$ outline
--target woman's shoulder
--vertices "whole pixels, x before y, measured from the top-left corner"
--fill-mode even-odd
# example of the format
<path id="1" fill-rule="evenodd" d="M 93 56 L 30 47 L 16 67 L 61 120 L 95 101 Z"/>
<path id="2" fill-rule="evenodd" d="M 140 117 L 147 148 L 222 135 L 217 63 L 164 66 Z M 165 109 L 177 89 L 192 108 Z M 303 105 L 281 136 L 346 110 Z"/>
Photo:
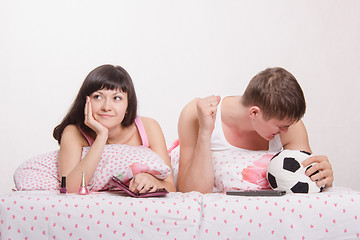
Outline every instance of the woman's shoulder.
<path id="1" fill-rule="evenodd" d="M 64 129 L 63 134 L 65 133 L 70 134 L 80 133 L 81 135 L 80 129 L 78 128 L 79 127 L 73 124 L 69 124 L 71 125 L 67 125 Z"/>
<path id="2" fill-rule="evenodd" d="M 149 138 L 149 143 L 151 138 L 152 139 L 153 137 L 157 138 L 160 134 L 160 136 L 163 135 L 162 129 L 159 123 L 154 119 L 149 117 L 145 117 L 144 116 L 140 117 L 142 122 L 148 138 Z"/>
<path id="3" fill-rule="evenodd" d="M 162 146 L 166 149 L 165 138 L 164 136 L 160 125 L 155 119 L 148 117 L 140 116 L 141 120 L 143 124 L 145 132 L 146 132 L 146 136 L 149 148 L 156 152 L 158 152 L 154 150 L 157 149 Z"/>
<path id="4" fill-rule="evenodd" d="M 154 119 L 149 117 L 143 116 L 139 116 L 139 117 L 141 120 L 145 128 L 151 127 L 159 125 L 158 121 L 157 121 Z"/>
<path id="5" fill-rule="evenodd" d="M 71 124 L 67 126 L 66 126 L 63 132 L 62 136 L 62 140 L 67 140 L 76 141 L 80 142 L 82 146 L 87 146 L 88 144 L 88 143 L 85 137 L 77 125 Z"/>

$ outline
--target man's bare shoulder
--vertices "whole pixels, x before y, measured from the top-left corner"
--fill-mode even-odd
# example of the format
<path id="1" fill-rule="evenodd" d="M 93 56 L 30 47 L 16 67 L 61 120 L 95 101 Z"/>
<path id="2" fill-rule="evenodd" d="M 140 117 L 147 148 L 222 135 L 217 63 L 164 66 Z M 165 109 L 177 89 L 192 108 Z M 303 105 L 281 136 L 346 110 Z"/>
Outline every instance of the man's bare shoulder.
<path id="1" fill-rule="evenodd" d="M 284 149 L 293 149 L 302 150 L 306 151 L 311 152 L 310 145 L 309 147 L 308 135 L 304 124 L 300 119 L 300 121 L 293 125 L 289 127 L 288 131 L 286 132 L 281 133 L 280 136 Z"/>

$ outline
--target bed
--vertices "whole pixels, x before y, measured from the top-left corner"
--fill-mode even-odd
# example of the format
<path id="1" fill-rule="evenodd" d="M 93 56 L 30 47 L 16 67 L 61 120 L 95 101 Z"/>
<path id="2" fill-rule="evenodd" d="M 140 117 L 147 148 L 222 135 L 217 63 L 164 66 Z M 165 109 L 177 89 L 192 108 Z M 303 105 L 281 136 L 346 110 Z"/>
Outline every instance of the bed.
<path id="1" fill-rule="evenodd" d="M 7 239 L 145 239 L 360 239 L 360 193 L 347 188 L 332 188 L 324 192 L 316 194 L 289 194 L 279 197 L 258 197 L 230 196 L 220 193 L 202 194 L 198 192 L 180 193 L 171 193 L 164 197 L 144 198 L 133 198 L 118 192 L 94 192 L 88 195 L 66 194 L 60 194 L 56 191 L 15 191 L 0 197 L 0 239 Z"/>
<path id="2" fill-rule="evenodd" d="M 60 194 L 56 162 L 57 152 L 48 153 L 25 161 L 15 173 L 16 190 L 0 197 L 0 239 L 126 239 L 276 239 L 360 239 L 360 192 L 346 188 L 334 187 L 319 193 L 301 194 L 288 193 L 284 196 L 270 197 L 258 197 L 230 196 L 223 193 L 231 185 L 243 189 L 256 189 L 265 187 L 263 166 L 269 156 L 268 152 L 260 152 L 243 154 L 235 153 L 213 153 L 213 159 L 220 167 L 214 169 L 216 178 L 214 188 L 218 193 L 202 194 L 198 192 L 181 193 L 172 192 L 163 197 L 133 198 L 119 191 L 97 191 L 107 185 L 108 178 L 115 175 L 130 179 L 134 171 L 146 171 L 163 178 L 171 171 L 165 166 L 160 166 L 156 156 L 142 148 L 128 154 L 123 146 L 107 146 L 95 175 L 89 187 L 92 191 L 89 195 L 67 194 Z M 175 180 L 177 173 L 178 149 L 170 152 Z M 120 158 L 127 154 L 126 164 L 119 164 Z"/>

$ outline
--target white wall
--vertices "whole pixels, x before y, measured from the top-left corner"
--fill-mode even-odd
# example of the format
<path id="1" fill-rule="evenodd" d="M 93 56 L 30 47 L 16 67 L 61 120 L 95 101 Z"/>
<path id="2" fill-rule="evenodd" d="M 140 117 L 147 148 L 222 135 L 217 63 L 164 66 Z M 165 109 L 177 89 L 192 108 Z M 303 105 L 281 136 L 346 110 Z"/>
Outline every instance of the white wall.
<path id="1" fill-rule="evenodd" d="M 97 66 L 106 63 L 121 65 L 127 69 L 132 77 L 137 91 L 141 115 L 151 116 L 159 121 L 169 143 L 177 137 L 177 120 L 181 109 L 191 98 L 213 94 L 228 95 L 241 94 L 251 77 L 264 68 L 274 66 L 282 66 L 294 74 L 304 89 L 308 107 L 304 121 L 307 126 L 313 151 L 318 154 L 327 154 L 332 163 L 335 174 L 335 186 L 342 186 L 360 190 L 359 157 L 360 115 L 359 111 L 360 95 L 360 1 L 335 1 L 331 0 L 311 1 L 277 1 L 257 0 L 199 1 L 191 0 L 115 1 L 63 0 L 25 1 L 1 0 L 0 5 L 0 79 L 1 83 L 0 120 L 0 195 L 9 192 L 13 186 L 13 174 L 18 165 L 30 157 L 58 149 L 57 143 L 52 137 L 52 131 L 66 113 L 87 73 Z"/>

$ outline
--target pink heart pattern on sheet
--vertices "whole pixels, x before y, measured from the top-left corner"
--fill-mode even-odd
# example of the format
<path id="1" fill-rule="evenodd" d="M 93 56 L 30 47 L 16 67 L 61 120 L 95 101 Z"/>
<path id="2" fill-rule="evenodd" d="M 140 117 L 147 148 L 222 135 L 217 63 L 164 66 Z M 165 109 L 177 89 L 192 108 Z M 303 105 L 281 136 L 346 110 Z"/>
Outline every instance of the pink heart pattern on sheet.
<path id="1" fill-rule="evenodd" d="M 199 206 L 197 200 L 202 194 L 186 194 L 174 193 L 169 201 L 162 198 L 135 199 L 119 193 L 111 192 L 92 193 L 85 196 L 73 194 L 59 194 L 55 191 L 31 191 L 23 192 L 19 191 L 9 194 L 9 200 L 1 197 L 0 216 L 0 238 L 13 239 L 45 239 L 64 239 L 91 239 L 95 236 L 100 239 L 116 239 L 120 238 L 131 239 L 143 239 L 155 232 L 164 236 L 175 236 L 177 231 L 181 231 L 183 236 L 188 236 L 188 239 L 193 238 L 199 226 L 196 222 L 199 212 L 192 210 Z M 22 222 L 17 221 L 16 217 L 25 214 L 22 218 Z M 2 208 L 3 204 L 9 203 L 11 207 Z M 8 214 L 15 212 L 10 217 L 10 221 L 6 220 Z M 27 203 L 31 203 L 31 207 L 27 207 Z M 134 228 L 134 233 L 128 230 Z M 45 225 L 43 220 L 50 223 Z M 47 196 L 43 194 L 51 194 Z"/>
<path id="2" fill-rule="evenodd" d="M 239 197 L 216 193 L 212 194 L 201 194 L 197 192 L 183 193 L 171 193 L 162 198 L 136 199 L 117 193 L 103 192 L 90 194 L 85 196 L 73 194 L 60 195 L 55 191 L 40 191 L 14 192 L 0 197 L 0 239 L 93 239 L 96 235 L 96 239 L 154 239 L 154 235 L 158 239 L 245 239 L 249 238 L 258 239 L 313 239 L 314 235 L 321 239 L 329 239 L 335 236 L 346 239 L 354 239 L 359 238 L 360 230 L 360 193 L 355 191 L 340 189 L 333 189 L 323 193 L 303 195 L 289 194 L 282 197 Z"/>

